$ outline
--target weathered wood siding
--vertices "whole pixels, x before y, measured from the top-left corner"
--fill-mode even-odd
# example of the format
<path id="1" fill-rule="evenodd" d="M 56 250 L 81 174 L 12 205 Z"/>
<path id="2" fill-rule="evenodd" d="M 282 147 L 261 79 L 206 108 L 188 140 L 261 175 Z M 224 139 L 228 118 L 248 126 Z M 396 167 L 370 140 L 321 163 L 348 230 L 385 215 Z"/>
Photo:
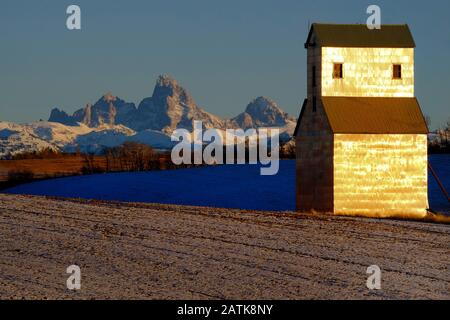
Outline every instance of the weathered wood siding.
<path id="1" fill-rule="evenodd" d="M 309 47 L 307 51 L 307 98 L 311 100 L 313 96 L 321 97 L 321 86 L 322 76 L 321 78 L 322 70 L 322 47 Z M 315 66 L 315 86 L 312 85 L 314 84 L 313 77 L 313 69 Z"/>
<path id="2" fill-rule="evenodd" d="M 322 47 L 322 69 L 321 91 L 323 96 L 347 96 L 370 97 L 414 97 L 414 48 L 338 48 Z M 343 63 L 343 79 L 333 79 L 333 67 L 334 63 Z M 393 64 L 401 64 L 402 68 L 402 79 L 393 79 Z"/>
<path id="3" fill-rule="evenodd" d="M 307 54 L 307 94 L 308 102 L 305 108 L 296 138 L 296 180 L 297 185 L 296 200 L 297 210 L 303 212 L 309 212 L 313 210 L 324 212 L 332 212 L 333 208 L 333 137 L 321 100 L 321 83 L 322 51 L 320 47 L 309 47 Z M 313 110 L 313 97 L 316 97 L 316 103 L 317 109 L 315 113 Z M 315 67 L 315 87 L 313 84 L 313 67 Z"/>
<path id="4" fill-rule="evenodd" d="M 358 134 L 336 134 L 334 138 L 334 214 L 361 215 L 383 217 L 425 217 L 428 206 L 427 182 L 427 135 L 396 135 L 380 134 L 376 135 Z"/>
<path id="5" fill-rule="evenodd" d="M 309 212 L 313 210 L 321 212 L 333 212 L 333 135 L 330 128 L 320 99 L 317 100 L 317 112 L 312 112 L 312 103 L 309 99 L 298 132 L 296 139 L 296 147 L 297 187 L 296 198 L 297 210 L 303 212 Z"/>

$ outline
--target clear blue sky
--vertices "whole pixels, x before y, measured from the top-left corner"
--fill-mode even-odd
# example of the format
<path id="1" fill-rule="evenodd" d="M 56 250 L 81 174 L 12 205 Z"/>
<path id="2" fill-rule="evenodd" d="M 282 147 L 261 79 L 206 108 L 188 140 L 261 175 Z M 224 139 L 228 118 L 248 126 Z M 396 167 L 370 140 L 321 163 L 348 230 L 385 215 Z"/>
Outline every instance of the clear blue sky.
<path id="1" fill-rule="evenodd" d="M 95 102 L 103 93 L 110 91 L 128 101 L 139 103 L 142 98 L 151 96 L 156 78 L 160 74 L 170 74 L 186 87 L 200 106 L 222 117 L 231 117 L 240 113 L 251 99 L 261 95 L 270 97 L 289 113 L 298 117 L 300 105 L 305 96 L 306 58 L 303 46 L 308 30 L 308 22 L 353 23 L 365 23 L 367 16 L 365 12 L 369 3 L 382 6 L 382 23 L 409 23 L 416 41 L 416 94 L 425 113 L 432 117 L 434 127 L 443 124 L 450 116 L 450 2 L 446 0 L 413 1 L 401 0 L 392 1 L 260 0 L 74 0 L 70 1 L 60 0 L 0 0 L 0 121 L 27 122 L 40 119 L 47 119 L 51 108 L 57 106 L 71 113 L 89 102 Z M 68 31 L 66 27 L 66 7 L 71 4 L 78 4 L 82 10 L 82 31 Z"/>

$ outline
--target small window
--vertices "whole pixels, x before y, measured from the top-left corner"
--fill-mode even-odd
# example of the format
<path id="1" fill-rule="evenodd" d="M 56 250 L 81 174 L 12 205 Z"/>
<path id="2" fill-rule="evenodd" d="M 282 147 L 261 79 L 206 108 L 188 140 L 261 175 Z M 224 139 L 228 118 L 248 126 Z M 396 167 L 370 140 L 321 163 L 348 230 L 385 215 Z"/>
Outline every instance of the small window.
<path id="1" fill-rule="evenodd" d="M 314 89 L 317 86 L 316 81 L 316 68 L 314 65 L 312 68 L 312 85 Z"/>
<path id="2" fill-rule="evenodd" d="M 314 95 L 312 102 L 313 106 L 311 107 L 313 107 L 313 111 L 314 113 L 317 112 L 317 99 Z"/>
<path id="3" fill-rule="evenodd" d="M 343 77 L 343 64 L 341 63 L 334 63 L 333 70 L 333 79 L 342 79 Z"/>
<path id="4" fill-rule="evenodd" d="M 402 66 L 399 64 L 395 64 L 393 67 L 393 79 L 402 79 Z"/>

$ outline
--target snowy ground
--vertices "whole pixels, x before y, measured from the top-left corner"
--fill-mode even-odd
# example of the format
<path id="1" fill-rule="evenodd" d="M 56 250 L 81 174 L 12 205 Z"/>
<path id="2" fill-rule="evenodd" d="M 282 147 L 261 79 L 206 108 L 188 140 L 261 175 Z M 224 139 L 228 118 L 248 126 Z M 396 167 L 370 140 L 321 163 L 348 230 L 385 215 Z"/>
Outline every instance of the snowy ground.
<path id="1" fill-rule="evenodd" d="M 431 208 L 438 211 L 443 212 L 450 215 L 450 206 L 448 202 L 445 198 L 438 184 L 432 175 L 429 175 L 429 199 Z M 450 193 L 450 155 L 432 155 L 430 158 L 430 162 L 448 193 Z"/>
<path id="2" fill-rule="evenodd" d="M 123 173 L 88 176 L 81 176 L 44 181 L 21 186 L 5 191 L 9 193 L 58 196 L 76 198 L 138 202 L 208 206 L 228 208 L 286 211 L 295 209 L 295 178 L 293 161 L 282 161 L 280 172 L 277 176 L 260 176 L 260 168 L 257 166 L 243 165 L 208 167 L 168 171 L 137 173 Z"/>
<path id="3" fill-rule="evenodd" d="M 295 211 L 295 161 L 281 161 L 279 174 L 275 176 L 260 176 L 259 166 L 226 166 L 170 171 L 139 173 L 124 173 L 89 176 L 82 176 L 44 181 L 16 187 L 7 191 L 7 193 L 57 196 L 75 198 L 106 200 L 204 206 L 273 211 Z M 431 156 L 431 162 L 447 189 L 450 190 L 450 155 Z M 449 204 L 442 194 L 434 178 L 430 176 L 429 188 L 431 209 L 450 212 Z"/>
<path id="4" fill-rule="evenodd" d="M 237 210 L 144 204 L 53 200 L 44 198 L 0 194 L 0 299 L 299 299 L 450 299 L 450 272 L 448 263 L 450 236 L 450 225 L 415 222 L 367 219 L 318 215 L 265 213 Z M 66 289 L 66 268 L 74 263 L 81 268 L 81 292 L 71 292 Z M 366 286 L 368 267 L 375 264 L 382 269 L 382 291 L 369 291 Z"/>

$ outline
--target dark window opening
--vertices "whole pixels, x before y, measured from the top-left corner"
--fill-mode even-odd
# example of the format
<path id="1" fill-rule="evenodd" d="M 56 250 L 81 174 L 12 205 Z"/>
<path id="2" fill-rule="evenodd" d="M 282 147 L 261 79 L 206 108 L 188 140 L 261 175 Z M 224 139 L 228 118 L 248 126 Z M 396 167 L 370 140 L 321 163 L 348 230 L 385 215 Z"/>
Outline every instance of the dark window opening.
<path id="1" fill-rule="evenodd" d="M 312 68 L 312 84 L 313 88 L 315 88 L 317 84 L 316 83 L 316 68 L 314 65 Z"/>
<path id="2" fill-rule="evenodd" d="M 342 79 L 343 77 L 343 64 L 341 63 L 334 63 L 333 70 L 333 78 L 336 79 Z"/>
<path id="3" fill-rule="evenodd" d="M 402 66 L 398 64 L 397 64 L 393 66 L 393 79 L 402 79 Z"/>
<path id="4" fill-rule="evenodd" d="M 313 111 L 314 113 L 317 112 L 317 98 L 315 97 L 313 97 L 312 104 Z"/>

